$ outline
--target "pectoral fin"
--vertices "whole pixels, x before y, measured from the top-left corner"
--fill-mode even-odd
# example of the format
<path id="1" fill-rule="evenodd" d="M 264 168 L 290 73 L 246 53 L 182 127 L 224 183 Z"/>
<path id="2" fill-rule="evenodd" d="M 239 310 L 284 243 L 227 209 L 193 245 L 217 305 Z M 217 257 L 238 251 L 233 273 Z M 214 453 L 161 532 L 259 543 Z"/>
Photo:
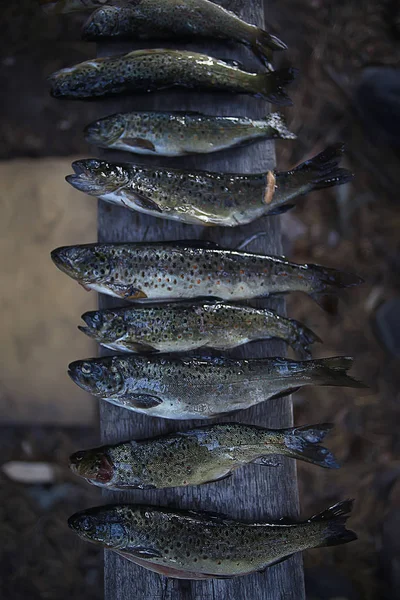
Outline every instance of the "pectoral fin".
<path id="1" fill-rule="evenodd" d="M 156 150 L 154 144 L 150 141 L 146 139 L 142 138 L 127 138 L 123 138 L 124 143 L 133 147 L 139 148 L 151 151 L 151 152 L 155 152 Z"/>
<path id="2" fill-rule="evenodd" d="M 134 407 L 138 409 L 143 410 L 150 409 L 162 404 L 163 400 L 158 397 L 150 395 L 144 394 L 139 395 L 135 395 L 133 399 L 130 400 L 130 404 Z"/>
<path id="3" fill-rule="evenodd" d="M 130 198 L 133 202 L 135 204 L 142 209 L 162 213 L 163 211 L 155 201 L 145 196 L 135 192 Z M 121 203 L 128 208 L 132 207 L 126 203 L 122 198 Z"/>

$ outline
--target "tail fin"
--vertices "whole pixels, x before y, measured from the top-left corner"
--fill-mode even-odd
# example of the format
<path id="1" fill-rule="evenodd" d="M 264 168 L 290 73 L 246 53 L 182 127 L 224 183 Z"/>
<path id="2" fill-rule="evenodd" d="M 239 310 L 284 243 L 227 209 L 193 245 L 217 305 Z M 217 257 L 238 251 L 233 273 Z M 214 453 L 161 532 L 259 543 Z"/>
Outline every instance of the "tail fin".
<path id="1" fill-rule="evenodd" d="M 276 51 L 283 50 L 287 49 L 287 45 L 281 40 L 277 37 L 259 28 L 256 28 L 256 32 L 250 44 L 252 49 L 254 53 L 265 65 L 269 65 L 272 58 L 272 51 Z"/>
<path id="2" fill-rule="evenodd" d="M 345 524 L 348 517 L 352 509 L 354 500 L 350 499 L 338 503 L 320 513 L 313 516 L 308 522 L 318 522 L 325 523 L 326 525 L 322 532 L 323 540 L 318 547 L 340 545 L 356 540 L 358 536 L 352 531 L 346 529 Z"/>
<path id="3" fill-rule="evenodd" d="M 335 469 L 340 468 L 333 454 L 326 448 L 318 444 L 334 426 L 331 424 L 316 424 L 318 425 L 304 426 L 285 430 L 284 441 L 285 445 L 290 451 L 289 456 L 301 460 L 326 468 Z"/>
<path id="4" fill-rule="evenodd" d="M 312 361 L 316 367 L 317 371 L 315 374 L 320 386 L 340 386 L 356 388 L 366 388 L 367 386 L 347 374 L 347 371 L 353 366 L 354 359 L 350 357 L 341 356 L 339 357 L 324 358 L 318 360 Z"/>
<path id="5" fill-rule="evenodd" d="M 273 131 L 271 135 L 272 139 L 295 139 L 297 138 L 296 134 L 295 134 L 288 129 L 284 117 L 280 113 L 277 112 L 268 114 L 265 119 L 267 127 Z"/>
<path id="6" fill-rule="evenodd" d="M 296 320 L 288 319 L 288 320 L 292 326 L 288 341 L 289 345 L 293 348 L 300 358 L 304 359 L 311 358 L 310 345 L 317 342 L 322 343 L 322 340 L 311 330 Z"/>
<path id="7" fill-rule="evenodd" d="M 316 278 L 320 287 L 318 291 L 310 294 L 313 299 L 325 310 L 329 313 L 336 314 L 338 301 L 336 297 L 331 297 L 330 294 L 336 294 L 337 290 L 362 284 L 365 281 L 360 277 L 356 275 L 331 268 L 325 267 L 318 265 L 313 265 L 312 269 L 310 269 L 311 276 Z"/>
<path id="8" fill-rule="evenodd" d="M 284 87 L 292 82 L 295 78 L 299 70 L 292 68 L 285 68 L 277 71 L 265 73 L 259 73 L 258 75 L 259 87 L 257 95 L 274 104 L 285 106 L 291 106 L 292 102 L 285 92 Z"/>
<path id="9" fill-rule="evenodd" d="M 345 149 L 343 143 L 339 143 L 330 146 L 320 153 L 311 159 L 299 165 L 293 170 L 293 174 L 301 174 L 305 178 L 308 189 L 307 191 L 321 189 L 337 185 L 342 185 L 352 180 L 354 176 L 348 169 L 339 168 L 338 165 Z"/>

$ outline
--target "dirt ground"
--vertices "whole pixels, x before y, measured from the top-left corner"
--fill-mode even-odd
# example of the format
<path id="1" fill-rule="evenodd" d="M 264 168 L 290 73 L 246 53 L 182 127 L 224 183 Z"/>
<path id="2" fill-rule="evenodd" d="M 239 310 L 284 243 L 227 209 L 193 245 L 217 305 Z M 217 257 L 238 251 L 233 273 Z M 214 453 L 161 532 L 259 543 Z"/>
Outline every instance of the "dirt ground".
<path id="1" fill-rule="evenodd" d="M 400 533 L 400 473 L 398 424 L 400 420 L 400 357 L 389 351 L 378 334 L 377 313 L 387 300 L 397 300 L 400 293 L 400 216 L 398 196 L 400 153 L 385 138 L 377 140 L 372 121 L 367 125 L 360 119 L 362 99 L 356 97 L 358 84 L 368 66 L 400 66 L 400 19 L 397 2 L 364 0 L 270 0 L 267 5 L 270 28 L 289 44 L 289 50 L 278 57 L 281 64 L 295 64 L 301 72 L 291 94 L 295 108 L 286 110 L 289 127 L 299 135 L 296 144 L 277 143 L 277 165 L 282 171 L 339 140 L 346 143 L 345 165 L 355 173 L 354 182 L 346 187 L 317 192 L 298 202 L 296 209 L 283 217 L 286 254 L 297 262 L 311 261 L 359 273 L 366 281 L 362 287 L 342 293 L 337 316 L 328 316 L 308 299 L 296 295 L 288 299 L 288 314 L 313 328 L 324 341 L 314 355 L 348 354 L 356 357 L 354 373 L 371 387 L 360 395 L 345 391 L 309 390 L 295 395 L 295 423 L 334 422 L 336 427 L 327 442 L 343 465 L 339 471 L 322 472 L 299 463 L 299 481 L 303 514 L 311 514 L 343 497 L 357 498 L 351 526 L 359 533 L 359 542 L 318 553 L 305 553 L 308 596 L 310 600 L 342 598 L 349 600 L 391 600 L 397 597 L 400 583 L 399 545 Z M 0 501 L 7 544 L 1 545 L 4 598 L 15 600 L 26 598 L 102 598 L 100 553 L 89 545 L 78 545 L 61 523 L 70 512 L 98 501 L 97 491 L 70 479 L 64 466 L 69 449 L 88 444 L 87 431 L 21 429 L 0 434 L 2 457 L 53 461 L 60 467 L 57 482 L 40 488 L 15 484 L 0 485 Z M 3 8 L 0 43 L 1 53 L 0 86 L 4 90 L 0 119 L 1 157 L 81 154 L 87 150 L 80 134 L 83 125 L 96 116 L 93 104 L 84 104 L 79 112 L 70 110 L 69 103 L 49 103 L 44 79 L 51 71 L 91 56 L 94 50 L 79 41 L 78 17 L 44 19 L 33 2 L 19 0 Z M 28 85 L 30 102 L 25 102 Z M 39 550 L 44 560 L 36 561 Z"/>

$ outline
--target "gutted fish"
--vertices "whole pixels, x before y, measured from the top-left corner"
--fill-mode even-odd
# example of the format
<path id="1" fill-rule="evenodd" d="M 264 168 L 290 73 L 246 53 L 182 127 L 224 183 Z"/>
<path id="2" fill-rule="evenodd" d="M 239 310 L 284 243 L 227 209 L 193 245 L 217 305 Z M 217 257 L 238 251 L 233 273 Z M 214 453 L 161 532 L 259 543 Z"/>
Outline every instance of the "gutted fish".
<path id="1" fill-rule="evenodd" d="M 353 176 L 348 170 L 337 167 L 343 152 L 343 145 L 337 143 L 289 172 L 273 171 L 254 174 L 221 173 L 156 167 L 138 166 L 131 163 L 114 163 L 97 159 L 78 160 L 72 164 L 75 174 L 67 176 L 67 181 L 77 189 L 108 202 L 157 217 L 193 224 L 234 227 L 248 223 L 263 216 L 283 212 L 292 207 L 293 200 L 311 191 L 345 183 L 351 180 Z"/>
<path id="2" fill-rule="evenodd" d="M 286 523 L 246 522 L 235 520 L 224 515 L 193 510 L 185 511 L 153 506 L 131 505 L 114 505 L 102 506 L 82 511 L 70 517 L 68 524 L 82 539 L 96 543 L 114 551 L 142 567 L 169 577 L 188 579 L 230 578 L 260 571 L 289 557 L 296 552 L 312 548 L 342 544 L 358 539 L 356 534 L 345 527 L 346 520 L 352 508 L 353 500 L 345 500 L 300 523 Z"/>
<path id="3" fill-rule="evenodd" d="M 224 356 L 196 357 L 184 357 L 180 355 L 153 355 L 145 356 L 129 354 L 74 361 L 69 366 L 69 375 L 78 386 L 97 397 L 122 407 L 152 416 L 173 419 L 205 419 L 249 408 L 266 400 L 286 395 L 304 386 L 340 386 L 360 388 L 365 386 L 347 374 L 353 363 L 353 359 L 348 357 L 335 357 L 316 360 L 298 361 L 283 358 L 235 359 Z"/>

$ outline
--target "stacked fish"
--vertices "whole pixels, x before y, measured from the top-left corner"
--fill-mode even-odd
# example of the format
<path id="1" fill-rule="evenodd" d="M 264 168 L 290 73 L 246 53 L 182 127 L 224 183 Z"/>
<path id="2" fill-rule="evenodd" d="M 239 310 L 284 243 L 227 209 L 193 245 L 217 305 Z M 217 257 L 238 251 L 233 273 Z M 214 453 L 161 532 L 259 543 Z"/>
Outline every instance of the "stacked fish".
<path id="1" fill-rule="evenodd" d="M 359 277 L 313 264 L 295 264 L 282 257 L 255 254 L 239 249 L 225 249 L 209 241 L 182 241 L 144 243 L 98 243 L 58 248 L 51 253 L 56 266 L 87 289 L 134 302 L 127 306 L 84 313 L 81 331 L 118 354 L 73 362 L 68 369 L 73 381 L 93 395 L 128 410 L 165 419 L 211 419 L 242 410 L 309 385 L 363 387 L 347 373 L 353 362 L 348 356 L 311 360 L 310 345 L 320 340 L 308 327 L 263 308 L 249 306 L 243 301 L 294 291 L 307 293 L 320 303 L 339 289 L 359 284 Z M 248 73 L 240 64 L 189 51 L 164 49 L 136 50 L 127 54 L 90 60 L 55 73 L 50 78 L 52 96 L 79 99 L 126 93 L 153 92 L 174 86 L 252 95 L 278 105 L 291 104 L 284 87 L 295 77 L 295 69 L 272 70 L 272 52 L 286 48 L 282 41 L 207 0 L 134 0 L 123 5 L 99 0 L 40 0 L 49 14 L 96 8 L 84 27 L 84 39 L 98 41 L 111 38 L 137 40 L 211 38 L 239 42 L 251 48 L 266 70 Z M 353 502 L 346 500 L 301 523 L 249 523 L 210 513 L 137 505 L 112 505 L 85 510 L 71 517 L 68 524 L 81 538 L 102 544 L 141 566 L 171 577 L 191 579 L 227 578 L 259 571 L 307 548 L 340 544 L 357 538 L 344 524 Z M 79 190 L 110 203 L 160 218 L 200 225 L 233 227 L 288 210 L 295 199 L 313 190 L 349 182 L 352 174 L 338 166 L 344 148 L 338 143 L 288 172 L 271 171 L 253 174 L 224 173 L 146 166 L 97 159 L 77 160 L 67 181 Z M 274 430 L 232 422 L 213 424 L 146 440 L 133 440 L 75 453 L 70 460 L 72 470 L 91 483 L 111 490 L 167 488 L 211 483 L 229 477 L 234 470 L 250 463 L 273 465 L 273 456 L 283 455 L 327 468 L 339 467 L 333 455 L 319 443 L 332 427 L 328 424 Z M 213 116 L 190 112 L 135 112 L 110 115 L 87 126 L 86 139 L 99 147 L 149 155 L 172 156 L 210 153 L 247 144 L 260 139 L 295 139 L 278 112 L 257 120 L 236 116 Z M 306 361 L 281 358 L 237 359 L 215 352 L 234 348 L 251 341 L 272 338 L 284 340 Z M 212 350 L 211 355 L 182 353 L 206 348 Z"/>

